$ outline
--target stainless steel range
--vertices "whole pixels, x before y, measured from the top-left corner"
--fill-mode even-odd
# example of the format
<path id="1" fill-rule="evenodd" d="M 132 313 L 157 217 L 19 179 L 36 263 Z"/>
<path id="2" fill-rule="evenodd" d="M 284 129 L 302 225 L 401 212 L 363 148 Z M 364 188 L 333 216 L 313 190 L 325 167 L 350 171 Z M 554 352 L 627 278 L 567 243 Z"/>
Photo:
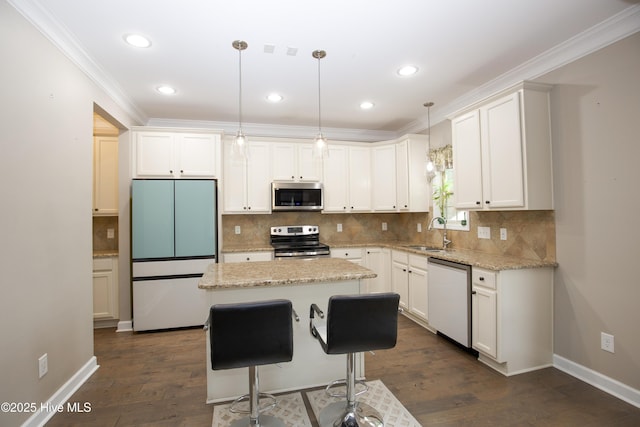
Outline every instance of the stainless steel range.
<path id="1" fill-rule="evenodd" d="M 319 227 L 312 225 L 304 225 L 302 226 L 281 226 L 271 227 L 270 242 L 274 249 L 274 255 L 275 259 L 295 258 L 305 258 L 328 257 L 330 254 L 330 249 L 328 245 L 319 242 Z"/>

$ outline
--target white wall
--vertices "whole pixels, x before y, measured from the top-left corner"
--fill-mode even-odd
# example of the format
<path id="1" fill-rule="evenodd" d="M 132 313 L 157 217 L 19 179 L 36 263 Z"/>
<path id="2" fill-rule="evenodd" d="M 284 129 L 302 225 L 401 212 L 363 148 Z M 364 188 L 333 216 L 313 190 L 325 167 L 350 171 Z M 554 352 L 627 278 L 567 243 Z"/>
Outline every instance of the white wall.
<path id="1" fill-rule="evenodd" d="M 0 99 L 0 170 L 3 178 L 0 182 L 0 238 L 0 276 L 2 295 L 0 301 L 2 349 L 0 353 L 0 402 L 44 402 L 93 357 L 92 280 L 92 117 L 94 101 L 123 123 L 129 125 L 131 120 L 75 66 L 4 0 L 0 0 L 0 77 L 2 92 Z M 20 425 L 30 414 L 0 412 L 0 426 Z M 48 353 L 49 374 L 38 380 L 38 356 Z"/>
<path id="2" fill-rule="evenodd" d="M 640 224 L 637 219 L 640 208 L 640 65 L 640 32 L 542 77 L 539 81 L 555 85 L 551 96 L 557 259 L 559 266 L 555 275 L 554 350 L 558 355 L 640 390 L 640 282 L 638 270 L 640 250 Z M 600 349 L 600 332 L 615 335 L 615 355 Z"/>

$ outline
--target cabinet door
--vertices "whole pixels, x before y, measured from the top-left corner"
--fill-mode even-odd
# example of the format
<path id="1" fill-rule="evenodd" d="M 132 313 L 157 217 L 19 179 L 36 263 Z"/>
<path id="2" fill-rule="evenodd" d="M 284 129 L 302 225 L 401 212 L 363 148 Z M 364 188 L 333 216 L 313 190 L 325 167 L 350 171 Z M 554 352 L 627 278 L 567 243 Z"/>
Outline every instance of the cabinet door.
<path id="1" fill-rule="evenodd" d="M 155 132 L 140 132 L 136 134 L 135 148 L 136 158 L 136 170 L 134 176 L 145 177 L 173 177 L 174 173 L 174 167 L 173 163 L 174 153 L 174 134 Z"/>
<path id="2" fill-rule="evenodd" d="M 365 266 L 373 271 L 377 274 L 377 278 L 365 279 L 365 289 L 367 293 L 371 293 L 392 292 L 390 269 L 391 271 L 390 251 L 389 249 L 379 248 L 367 248 L 365 258 Z"/>
<path id="3" fill-rule="evenodd" d="M 116 318 L 115 307 L 114 282 L 114 278 L 113 271 L 109 270 L 110 271 L 93 271 L 93 317 L 97 320 Z"/>
<path id="4" fill-rule="evenodd" d="M 392 278 L 392 286 L 393 292 L 400 294 L 400 303 L 399 303 L 402 308 L 408 308 L 409 293 L 408 274 L 408 268 L 406 264 L 403 264 L 396 261 L 392 261 L 392 266 L 391 270 Z"/>
<path id="5" fill-rule="evenodd" d="M 409 311 L 426 321 L 428 318 L 428 287 L 427 270 L 411 265 L 409 267 L 409 281 L 408 285 L 409 289 Z"/>
<path id="6" fill-rule="evenodd" d="M 408 153 L 408 143 L 406 140 L 396 144 L 396 205 L 399 210 L 409 210 L 409 176 Z"/>
<path id="7" fill-rule="evenodd" d="M 94 140 L 94 191 L 93 195 L 94 203 L 94 214 L 101 215 L 116 215 L 118 212 L 118 137 L 96 137 Z"/>
<path id="8" fill-rule="evenodd" d="M 395 145 L 386 145 L 373 148 L 372 171 L 372 182 L 373 204 L 374 210 L 379 211 L 396 211 L 396 156 Z"/>
<path id="9" fill-rule="evenodd" d="M 349 162 L 348 173 L 349 193 L 349 202 L 348 206 L 351 211 L 370 211 L 372 207 L 371 196 L 371 152 L 369 147 L 355 147 L 349 147 Z"/>
<path id="10" fill-rule="evenodd" d="M 455 182 L 455 204 L 458 209 L 477 209 L 483 207 L 482 181 L 480 127 L 479 111 L 475 110 L 452 120 L 452 133 Z"/>
<path id="11" fill-rule="evenodd" d="M 311 143 L 301 143 L 297 145 L 297 164 L 298 168 L 297 172 L 297 176 L 300 181 L 314 182 L 318 181 L 322 181 L 322 175 L 323 159 L 314 153 L 314 145 Z"/>
<path id="12" fill-rule="evenodd" d="M 492 290 L 477 286 L 472 286 L 472 338 L 473 348 L 495 358 L 497 357 L 497 292 Z"/>
<path id="13" fill-rule="evenodd" d="M 249 154 L 247 164 L 247 185 L 246 189 L 247 199 L 247 212 L 271 212 L 271 182 L 270 178 L 271 174 L 271 165 L 270 148 L 268 143 L 254 141 L 249 143 L 248 152 Z"/>
<path id="14" fill-rule="evenodd" d="M 216 189 L 214 180 L 177 180 L 174 182 L 175 188 L 175 256 L 179 257 L 196 256 L 210 256 L 216 254 Z"/>
<path id="15" fill-rule="evenodd" d="M 176 136 L 179 153 L 179 168 L 178 172 L 180 177 L 204 177 L 217 178 L 218 174 L 219 138 L 217 135 L 203 134 L 180 134 Z"/>
<path id="16" fill-rule="evenodd" d="M 174 257 L 174 180 L 132 180 L 132 259 L 165 258 Z"/>
<path id="17" fill-rule="evenodd" d="M 524 197 L 522 135 L 520 111 L 520 94 L 517 92 L 509 96 L 500 99 L 480 109 L 482 137 L 482 177 L 484 202 L 488 208 L 517 207 L 524 207 Z"/>
<path id="18" fill-rule="evenodd" d="M 329 156 L 324 162 L 323 166 L 324 172 L 324 189 L 323 198 L 324 206 L 323 211 L 328 212 L 344 212 L 348 210 L 348 197 L 349 193 L 347 183 L 349 178 L 348 163 L 348 147 L 330 144 L 329 147 Z"/>
<path id="19" fill-rule="evenodd" d="M 247 208 L 246 193 L 247 184 L 246 159 L 242 157 L 232 155 L 231 144 L 231 140 L 225 140 L 224 145 L 224 165 L 222 186 L 223 198 L 223 205 L 224 213 L 241 213 L 246 212 Z"/>
<path id="20" fill-rule="evenodd" d="M 272 177 L 274 181 L 295 181 L 297 177 L 296 175 L 297 171 L 296 164 L 296 154 L 295 145 L 292 143 L 272 143 L 273 169 L 273 173 Z"/>

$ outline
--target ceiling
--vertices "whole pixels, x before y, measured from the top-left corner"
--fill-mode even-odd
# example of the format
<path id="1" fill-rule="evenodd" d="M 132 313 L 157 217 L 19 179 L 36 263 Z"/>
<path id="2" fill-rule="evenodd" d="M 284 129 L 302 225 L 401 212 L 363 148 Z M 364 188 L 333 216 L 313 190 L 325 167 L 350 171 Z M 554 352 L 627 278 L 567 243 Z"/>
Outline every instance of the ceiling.
<path id="1" fill-rule="evenodd" d="M 294 129 L 313 138 L 318 128 L 318 60 L 312 57 L 313 50 L 322 49 L 328 53 L 320 62 L 322 128 L 329 138 L 375 138 L 423 131 L 426 126 L 426 101 L 434 101 L 430 122 L 435 123 L 460 107 L 523 79 L 531 79 L 638 30 L 621 27 L 620 22 L 632 15 L 637 26 L 638 0 L 376 0 L 236 0 L 187 0 L 175 1 L 143 0 L 8 0 L 80 66 L 141 124 L 179 124 L 185 120 L 235 131 L 238 122 L 239 58 L 231 43 L 238 38 L 246 41 L 249 48 L 242 53 L 243 118 L 245 133 L 283 133 L 282 129 Z M 151 39 L 153 45 L 145 49 L 131 47 L 124 42 L 123 34 L 140 33 Z M 417 65 L 419 71 L 411 77 L 398 77 L 397 70 L 405 64 Z M 160 95 L 155 89 L 162 84 L 172 85 L 177 91 L 173 96 Z M 285 98 L 277 105 L 266 100 L 267 94 L 278 92 Z M 371 110 L 361 110 L 358 105 L 367 99 L 375 104 Z M 267 45 L 273 46 L 273 53 L 264 52 Z"/>

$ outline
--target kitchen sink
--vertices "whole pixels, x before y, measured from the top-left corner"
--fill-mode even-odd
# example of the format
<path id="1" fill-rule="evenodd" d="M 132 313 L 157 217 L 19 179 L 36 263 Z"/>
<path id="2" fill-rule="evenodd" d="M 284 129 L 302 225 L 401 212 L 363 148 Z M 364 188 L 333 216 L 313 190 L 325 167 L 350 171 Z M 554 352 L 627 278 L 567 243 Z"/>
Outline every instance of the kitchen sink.
<path id="1" fill-rule="evenodd" d="M 446 251 L 440 248 L 426 246 L 420 245 L 407 245 L 404 247 L 411 249 L 427 252 L 432 253 L 439 253 L 444 252 Z"/>

